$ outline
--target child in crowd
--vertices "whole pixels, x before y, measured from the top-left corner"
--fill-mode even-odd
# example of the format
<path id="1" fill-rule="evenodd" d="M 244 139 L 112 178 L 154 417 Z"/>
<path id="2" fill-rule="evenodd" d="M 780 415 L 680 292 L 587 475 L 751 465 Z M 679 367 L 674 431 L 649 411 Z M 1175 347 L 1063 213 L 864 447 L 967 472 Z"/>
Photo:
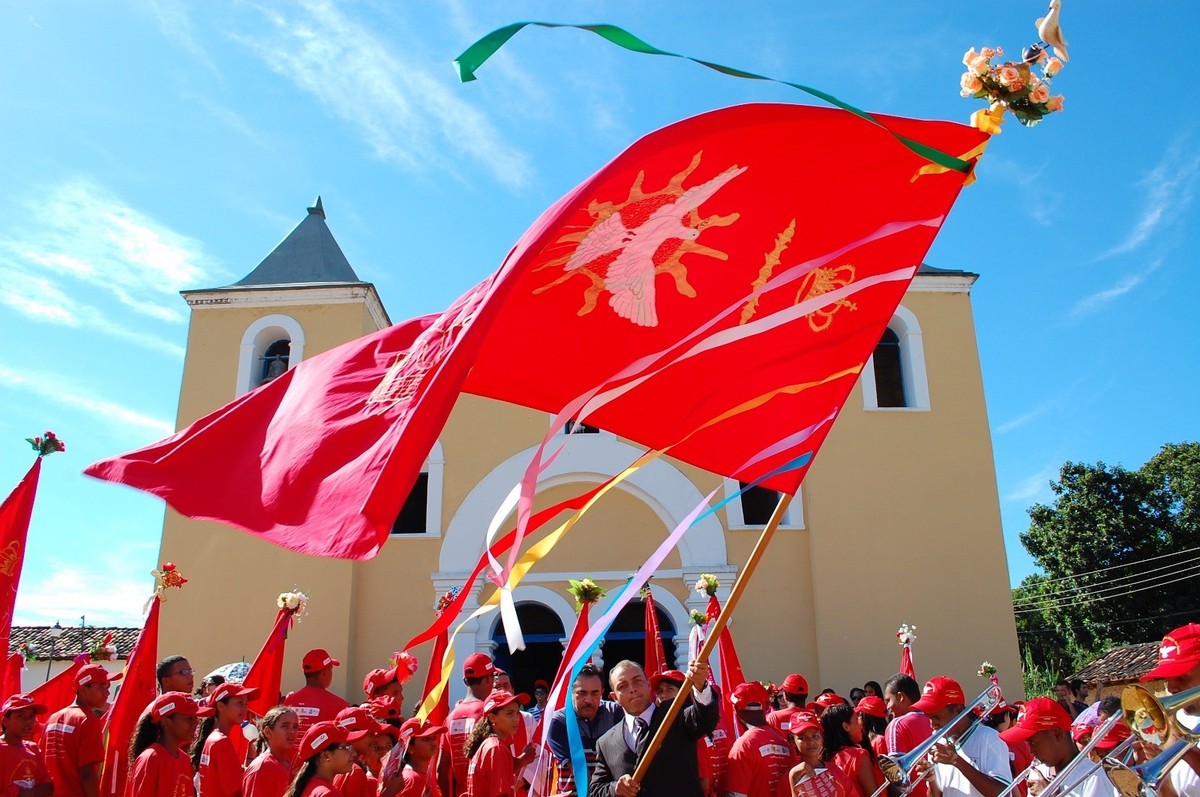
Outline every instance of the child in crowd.
<path id="1" fill-rule="evenodd" d="M 353 765 L 353 760 L 350 743 L 365 735 L 364 731 L 350 732 L 330 720 L 314 723 L 306 732 L 300 744 L 299 757 L 301 768 L 292 784 L 285 793 L 285 797 L 343 797 L 342 793 L 335 787 L 333 782 L 337 775 L 349 774 Z"/>
<path id="2" fill-rule="evenodd" d="M 242 779 L 242 797 L 281 797 L 286 792 L 291 780 L 291 762 L 298 739 L 299 717 L 290 707 L 280 705 L 270 709 L 258 723 L 259 737 L 256 743 L 259 755 L 247 766 Z"/>
<path id="3" fill-rule="evenodd" d="M 191 761 L 183 749 L 195 736 L 200 719 L 212 716 L 214 709 L 201 705 L 184 692 L 167 692 L 157 698 L 138 722 L 130 746 L 130 770 L 125 793 L 126 797 L 195 797 L 194 774 Z"/>
<path id="4" fill-rule="evenodd" d="M 466 753 L 470 760 L 468 775 L 467 797 L 515 797 L 516 789 L 515 775 L 516 761 L 507 743 L 521 722 L 520 705 L 530 700 L 527 694 L 515 695 L 508 692 L 496 690 L 484 700 L 483 717 L 472 729 L 466 743 Z"/>
<path id="5" fill-rule="evenodd" d="M 208 704 L 215 709 L 215 714 L 203 721 L 192 749 L 191 760 L 199 775 L 200 792 L 207 797 L 241 797 L 242 789 L 243 767 L 229 734 L 233 728 L 239 728 L 247 713 L 247 700 L 257 695 L 257 689 L 245 688 L 239 683 L 227 681 L 214 688 L 208 698 Z"/>
<path id="6" fill-rule="evenodd" d="M 854 786 L 853 794 L 859 797 L 870 797 L 879 785 L 874 769 L 872 754 L 862 746 L 863 732 L 861 717 L 847 703 L 830 706 L 821 716 L 823 735 L 823 758 L 826 763 L 833 763 L 844 772 Z"/>
<path id="7" fill-rule="evenodd" d="M 36 703 L 30 695 L 18 694 L 8 698 L 0 708 L 2 736 L 0 736 L 0 794 L 4 797 L 49 797 L 54 788 L 42 754 L 36 744 L 29 740 L 36 728 L 38 715 L 46 714 L 46 706 Z"/>

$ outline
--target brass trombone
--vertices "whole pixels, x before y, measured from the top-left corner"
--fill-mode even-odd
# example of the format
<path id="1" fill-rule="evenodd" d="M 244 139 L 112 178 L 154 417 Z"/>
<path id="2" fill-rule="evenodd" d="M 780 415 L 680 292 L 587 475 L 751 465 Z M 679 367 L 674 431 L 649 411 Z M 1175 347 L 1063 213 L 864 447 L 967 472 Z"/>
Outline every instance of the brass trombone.
<path id="1" fill-rule="evenodd" d="M 1156 797 L 1159 788 L 1173 766 L 1177 764 L 1200 738 L 1200 731 L 1192 730 L 1178 720 L 1177 711 L 1200 699 L 1200 686 L 1166 697 L 1158 697 L 1145 687 L 1134 684 L 1123 690 L 1121 698 L 1123 715 L 1137 737 L 1156 746 L 1161 746 L 1169 740 L 1170 731 L 1173 727 L 1179 737 L 1154 758 L 1140 765 L 1132 766 L 1114 761 L 1105 767 L 1109 778 L 1124 797 Z"/>

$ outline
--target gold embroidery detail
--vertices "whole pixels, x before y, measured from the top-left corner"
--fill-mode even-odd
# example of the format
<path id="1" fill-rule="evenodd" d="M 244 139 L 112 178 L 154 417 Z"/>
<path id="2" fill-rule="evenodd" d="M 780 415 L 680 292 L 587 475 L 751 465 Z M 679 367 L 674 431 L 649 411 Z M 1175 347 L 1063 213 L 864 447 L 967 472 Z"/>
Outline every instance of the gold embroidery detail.
<path id="1" fill-rule="evenodd" d="M 837 267 L 824 267 L 818 268 L 808 274 L 802 279 L 794 304 L 825 294 L 854 282 L 856 269 L 853 265 L 845 264 Z M 814 311 L 806 316 L 811 329 L 815 332 L 821 332 L 829 327 L 835 315 L 843 306 L 853 312 L 858 308 L 853 302 L 843 298 L 837 300 L 830 305 Z"/>
<path id="2" fill-rule="evenodd" d="M 765 285 L 772 275 L 774 268 L 779 265 L 780 259 L 794 236 L 796 220 L 792 219 L 787 228 L 777 236 L 773 250 L 765 255 L 764 264 L 760 269 L 758 277 L 751 285 L 752 292 Z M 749 299 L 742 309 L 739 324 L 746 324 L 756 313 L 760 295 Z"/>
<path id="3" fill-rule="evenodd" d="M 12 540 L 0 553 L 0 573 L 7 577 L 12 577 L 20 556 L 20 543 L 16 540 Z"/>

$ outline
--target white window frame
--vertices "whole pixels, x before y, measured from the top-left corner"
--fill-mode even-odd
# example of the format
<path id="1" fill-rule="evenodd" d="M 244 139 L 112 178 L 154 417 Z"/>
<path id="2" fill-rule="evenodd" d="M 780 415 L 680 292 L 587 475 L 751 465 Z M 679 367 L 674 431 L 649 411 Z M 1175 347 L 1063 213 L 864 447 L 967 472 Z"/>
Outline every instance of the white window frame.
<path id="1" fill-rule="evenodd" d="M 305 338 L 302 326 L 292 317 L 280 314 L 271 314 L 258 319 L 249 326 L 244 333 L 241 342 L 235 396 L 239 397 L 259 386 L 257 378 L 259 360 L 264 356 L 267 349 L 278 340 L 286 339 L 290 342 L 288 364 L 289 371 L 304 359 Z"/>
<path id="2" fill-rule="evenodd" d="M 780 524 L 779 529 L 801 530 L 806 528 L 804 515 L 802 491 L 798 489 Z M 761 530 L 765 525 L 750 525 L 745 522 L 740 496 L 725 504 L 724 509 L 726 513 L 728 530 Z M 724 497 L 728 498 L 736 494 L 740 489 L 739 481 L 724 476 Z"/>
<path id="3" fill-rule="evenodd" d="M 427 474 L 426 528 L 423 533 L 389 533 L 389 539 L 403 539 L 414 538 L 419 539 L 438 538 L 442 537 L 442 517 L 445 457 L 439 440 L 435 442 L 420 472 Z"/>
<path id="4" fill-rule="evenodd" d="M 922 333 L 916 314 L 900 305 L 887 326 L 897 334 L 899 342 L 903 387 L 907 404 L 903 407 L 879 407 L 873 355 L 868 358 L 860 379 L 865 410 L 883 412 L 928 412 L 931 408 Z"/>

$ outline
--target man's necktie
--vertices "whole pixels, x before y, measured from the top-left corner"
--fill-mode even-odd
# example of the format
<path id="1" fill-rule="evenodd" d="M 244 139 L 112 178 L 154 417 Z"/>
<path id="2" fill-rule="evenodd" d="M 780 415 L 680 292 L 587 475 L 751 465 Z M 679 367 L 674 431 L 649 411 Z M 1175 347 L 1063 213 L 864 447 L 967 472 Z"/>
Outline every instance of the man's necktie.
<path id="1" fill-rule="evenodd" d="M 638 716 L 635 720 L 634 737 L 635 735 L 636 750 L 640 755 L 649 741 L 649 730 L 647 721 Z"/>

